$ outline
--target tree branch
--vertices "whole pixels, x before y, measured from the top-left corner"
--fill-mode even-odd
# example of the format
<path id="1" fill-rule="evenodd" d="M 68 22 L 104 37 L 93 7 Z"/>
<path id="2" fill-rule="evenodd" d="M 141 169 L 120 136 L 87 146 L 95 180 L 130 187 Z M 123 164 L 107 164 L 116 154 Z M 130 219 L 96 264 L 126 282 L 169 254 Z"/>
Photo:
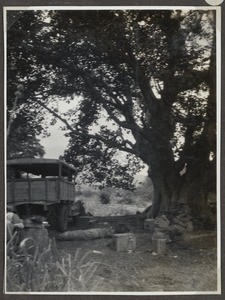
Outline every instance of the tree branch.
<path id="1" fill-rule="evenodd" d="M 82 137 L 86 137 L 100 141 L 106 144 L 107 145 L 122 151 L 128 152 L 132 154 L 135 154 L 135 151 L 131 148 L 126 147 L 126 144 L 133 145 L 132 143 L 126 140 L 125 142 L 121 144 L 117 143 L 114 139 L 108 139 L 98 134 L 91 134 L 80 131 L 77 130 L 72 127 L 65 118 L 62 117 L 52 109 L 50 108 L 41 101 L 36 98 L 35 97 L 35 101 L 41 106 L 47 110 L 55 117 L 65 124 L 68 129 L 73 133 Z"/>
<path id="2" fill-rule="evenodd" d="M 94 85 L 93 77 L 89 76 L 86 72 L 80 70 L 79 73 L 82 77 L 85 83 L 89 88 L 95 96 L 96 101 L 97 101 L 102 104 L 104 108 L 107 112 L 110 117 L 120 126 L 127 129 L 131 130 L 134 135 L 138 132 L 138 134 L 142 134 L 142 130 L 135 121 L 132 114 L 132 110 L 131 108 L 133 105 L 131 97 L 127 97 L 127 103 L 126 103 L 122 105 L 121 103 L 118 105 L 109 101 L 102 97 L 101 93 L 95 88 L 95 83 Z M 112 108 L 116 109 L 122 113 L 127 121 L 127 122 L 122 121 L 117 118 L 113 112 L 113 111 L 109 106 L 114 107 Z"/>

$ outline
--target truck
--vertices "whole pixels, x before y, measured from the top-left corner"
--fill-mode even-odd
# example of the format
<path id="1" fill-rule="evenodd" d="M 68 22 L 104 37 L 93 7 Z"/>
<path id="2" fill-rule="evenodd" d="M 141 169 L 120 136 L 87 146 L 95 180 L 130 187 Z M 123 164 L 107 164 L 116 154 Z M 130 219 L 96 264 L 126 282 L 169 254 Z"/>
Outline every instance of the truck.
<path id="1" fill-rule="evenodd" d="M 7 159 L 7 206 L 9 207 L 22 218 L 29 216 L 37 215 L 45 217 L 52 227 L 62 232 L 67 230 L 69 218 L 77 219 L 82 209 L 82 205 L 75 203 L 75 183 L 76 169 L 71 165 L 60 159 L 31 158 Z"/>

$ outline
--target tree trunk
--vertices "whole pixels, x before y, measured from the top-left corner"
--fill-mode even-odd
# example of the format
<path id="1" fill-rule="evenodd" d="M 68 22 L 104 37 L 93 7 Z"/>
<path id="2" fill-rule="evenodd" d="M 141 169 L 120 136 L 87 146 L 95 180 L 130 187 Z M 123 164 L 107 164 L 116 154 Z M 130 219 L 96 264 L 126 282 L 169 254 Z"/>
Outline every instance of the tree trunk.
<path id="1" fill-rule="evenodd" d="M 159 174 L 156 176 L 151 176 L 151 179 L 153 183 L 154 191 L 153 203 L 151 209 L 148 214 L 148 218 L 154 218 L 161 215 L 165 214 L 169 214 L 172 211 L 177 208 L 177 205 L 179 201 L 179 191 L 181 184 L 181 180 L 176 182 L 176 183 L 170 178 L 171 174 L 165 174 L 164 172 L 160 172 L 163 174 Z M 171 172 L 172 174 L 172 169 Z"/>
<path id="2" fill-rule="evenodd" d="M 206 216 L 210 214 L 208 203 L 208 196 L 210 192 L 215 194 L 216 188 L 216 180 L 215 163 L 209 160 L 209 152 L 207 148 L 207 144 L 203 138 L 201 143 L 199 142 L 200 147 L 199 152 L 199 157 L 196 153 L 195 160 L 189 161 L 185 167 L 183 173 L 180 173 L 181 170 L 177 169 L 176 162 L 174 162 L 168 150 L 167 156 L 164 149 L 164 156 L 166 159 L 158 157 L 158 159 L 154 158 L 154 162 L 149 163 L 149 176 L 152 181 L 154 189 L 154 194 L 153 203 L 147 215 L 147 218 L 153 218 L 165 214 L 170 214 L 171 212 L 178 211 L 182 205 L 188 205 L 194 217 L 202 218 L 200 216 Z"/>
<path id="3" fill-rule="evenodd" d="M 210 167 L 203 164 L 197 163 L 193 166 L 187 165 L 187 172 L 181 176 L 179 173 L 173 176 L 170 175 L 177 172 L 171 169 L 168 173 L 163 169 L 159 169 L 157 176 L 150 173 L 154 188 L 154 196 L 153 203 L 146 216 L 148 218 L 155 218 L 164 214 L 168 216 L 173 216 L 174 214 L 179 212 L 183 205 L 187 205 L 190 209 L 193 218 L 200 221 L 201 226 L 205 228 L 213 228 L 216 224 L 216 182 L 215 178 L 216 174 L 214 165 Z M 214 211 L 208 202 L 210 196 L 214 198 L 214 203 L 212 203 Z"/>
<path id="4" fill-rule="evenodd" d="M 182 179 L 178 175 L 172 153 L 168 146 L 162 149 L 164 150 L 154 152 L 159 154 L 152 159 L 153 160 L 149 164 L 148 174 L 153 184 L 154 190 L 153 204 L 148 214 L 148 218 L 154 218 L 157 216 L 169 213 L 173 209 L 174 209 L 179 198 L 179 190 L 182 183 Z"/>

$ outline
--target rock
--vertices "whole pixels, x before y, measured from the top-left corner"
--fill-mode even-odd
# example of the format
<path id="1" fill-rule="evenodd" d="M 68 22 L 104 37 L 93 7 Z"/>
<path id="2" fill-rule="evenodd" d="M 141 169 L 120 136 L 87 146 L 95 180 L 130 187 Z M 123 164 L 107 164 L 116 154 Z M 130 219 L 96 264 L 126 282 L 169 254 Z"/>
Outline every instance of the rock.
<path id="1" fill-rule="evenodd" d="M 183 236 L 185 231 L 185 228 L 184 227 L 177 224 L 174 224 L 170 226 L 169 232 L 169 236 L 172 242 L 177 242 L 183 240 Z"/>
<path id="2" fill-rule="evenodd" d="M 161 216 L 156 218 L 154 222 L 154 232 L 152 238 L 153 239 L 166 239 L 168 242 L 170 239 L 168 234 L 169 230 L 170 222 L 166 216 L 164 215 Z"/>
<path id="3" fill-rule="evenodd" d="M 182 206 L 176 214 L 174 218 L 173 218 L 169 228 L 169 235 L 172 241 L 176 242 L 179 241 L 183 240 L 183 236 L 186 232 L 190 232 L 193 231 L 193 220 L 190 209 L 189 208 L 187 205 L 182 205 Z"/>
<path id="4" fill-rule="evenodd" d="M 169 230 L 170 220 L 169 222 L 168 218 L 164 215 L 161 216 L 156 218 L 154 222 L 155 230 L 155 231 L 159 231 L 166 232 Z"/>

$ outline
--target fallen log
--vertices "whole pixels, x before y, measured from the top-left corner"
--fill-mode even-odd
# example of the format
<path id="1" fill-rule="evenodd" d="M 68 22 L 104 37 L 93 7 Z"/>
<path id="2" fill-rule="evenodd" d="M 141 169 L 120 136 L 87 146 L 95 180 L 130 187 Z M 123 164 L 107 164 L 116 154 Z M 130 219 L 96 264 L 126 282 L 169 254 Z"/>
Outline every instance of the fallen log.
<path id="1" fill-rule="evenodd" d="M 61 240 L 67 241 L 72 240 L 89 240 L 103 238 L 111 237 L 113 233 L 112 229 L 104 228 L 92 228 L 94 229 L 82 230 L 69 231 L 62 233 L 61 232 L 58 236 L 58 239 Z"/>

